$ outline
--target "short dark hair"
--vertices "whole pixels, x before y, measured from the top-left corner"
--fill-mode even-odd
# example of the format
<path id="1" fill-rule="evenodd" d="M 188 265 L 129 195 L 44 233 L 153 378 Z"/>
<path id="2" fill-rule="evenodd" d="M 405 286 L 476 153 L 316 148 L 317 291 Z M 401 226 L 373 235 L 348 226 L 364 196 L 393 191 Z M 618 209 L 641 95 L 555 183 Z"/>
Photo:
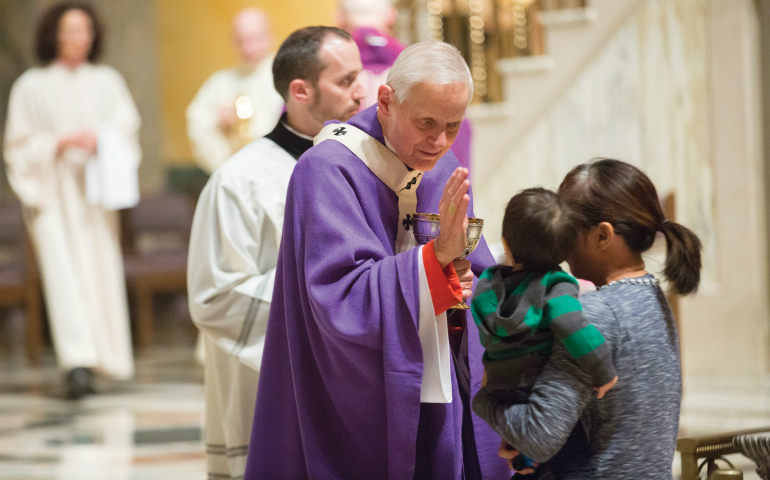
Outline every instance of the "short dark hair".
<path id="1" fill-rule="evenodd" d="M 68 12 L 72 10 L 81 10 L 90 17 L 93 34 L 92 46 L 88 56 L 88 61 L 93 61 L 97 60 L 101 53 L 103 30 L 102 26 L 96 15 L 94 10 L 90 5 L 77 2 L 63 2 L 51 6 L 43 15 L 38 23 L 36 33 L 36 52 L 40 61 L 45 63 L 53 61 L 57 57 L 58 49 L 58 32 L 61 18 Z"/>
<path id="2" fill-rule="evenodd" d="M 312 26 L 300 29 L 292 33 L 281 45 L 275 57 L 272 68 L 275 89 L 283 97 L 284 101 L 288 101 L 289 93 L 289 86 L 294 79 L 301 79 L 307 81 L 312 85 L 316 85 L 321 73 L 326 66 L 320 59 L 318 55 L 324 40 L 330 34 L 349 41 L 353 41 L 352 36 L 346 31 L 336 27 L 320 26 Z"/>
<path id="3" fill-rule="evenodd" d="M 503 223 L 503 237 L 510 248 L 513 260 L 524 268 L 542 270 L 552 270 L 566 260 L 576 246 L 578 231 L 578 223 L 575 214 L 559 197 L 555 192 L 539 187 L 524 190 L 512 197 L 506 208 Z"/>

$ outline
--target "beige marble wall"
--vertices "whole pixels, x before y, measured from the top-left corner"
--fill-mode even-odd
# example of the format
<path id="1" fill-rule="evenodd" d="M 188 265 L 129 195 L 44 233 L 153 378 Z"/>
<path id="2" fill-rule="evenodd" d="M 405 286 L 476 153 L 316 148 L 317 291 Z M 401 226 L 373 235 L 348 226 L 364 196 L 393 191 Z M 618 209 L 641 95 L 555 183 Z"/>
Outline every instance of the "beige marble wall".
<path id="1" fill-rule="evenodd" d="M 700 294 L 681 303 L 684 373 L 689 376 L 737 375 L 752 379 L 765 376 L 768 332 L 767 290 L 764 222 L 763 172 L 756 130 L 759 126 L 758 58 L 755 14 L 750 0 L 639 0 L 638 8 L 551 108 L 534 121 L 522 140 L 492 169 L 487 165 L 477 171 L 493 173 L 473 179 L 477 213 L 488 219 L 486 235 L 491 239 L 499 238 L 504 203 L 519 189 L 539 184 L 554 189 L 573 166 L 595 157 L 611 157 L 629 161 L 648 173 L 662 196 L 673 191 L 677 199 L 676 219 L 694 230 L 704 243 L 703 285 Z M 484 145 L 477 146 L 475 161 L 484 161 Z M 647 266 L 654 271 L 663 268 L 652 256 Z"/>
<path id="2" fill-rule="evenodd" d="M 714 169 L 715 231 L 717 235 L 718 290 L 712 294 L 704 294 L 683 302 L 683 348 L 686 374 L 692 376 L 719 376 L 743 378 L 749 380 L 768 379 L 768 300 L 766 216 L 764 173 L 761 134 L 761 102 L 758 21 L 754 3 L 750 0 L 709 0 L 707 22 L 709 81 L 708 97 L 711 114 L 710 131 Z"/>

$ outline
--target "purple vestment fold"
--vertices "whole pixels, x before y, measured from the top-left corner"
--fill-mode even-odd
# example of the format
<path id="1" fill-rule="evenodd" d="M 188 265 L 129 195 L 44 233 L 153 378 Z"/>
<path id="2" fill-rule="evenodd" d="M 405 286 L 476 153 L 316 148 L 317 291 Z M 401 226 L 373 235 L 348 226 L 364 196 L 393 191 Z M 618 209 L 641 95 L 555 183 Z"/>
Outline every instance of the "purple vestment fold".
<path id="1" fill-rule="evenodd" d="M 451 150 L 461 165 L 472 173 L 472 128 L 469 120 L 467 118 L 463 120 L 454 143 L 451 148 Z"/>
<path id="2" fill-rule="evenodd" d="M 448 404 L 421 404 L 422 353 L 418 332 L 419 304 L 418 247 L 394 255 L 399 216 L 397 196 L 340 142 L 325 141 L 307 151 L 296 164 L 288 191 L 282 238 L 264 352 L 246 474 L 246 479 L 412 479 L 416 471 L 441 480 L 463 478 L 462 427 L 463 408 L 453 368 L 453 402 Z M 473 413 L 473 428 L 483 479 L 510 478 L 506 463 L 497 456 L 500 438 Z M 444 184 L 459 163 L 450 152 L 425 174 L 417 191 L 418 211 L 437 212 Z M 472 395 L 478 391 L 483 372 L 481 343 L 468 313 L 468 345 Z M 385 143 L 375 107 L 370 107 L 347 122 Z M 477 275 L 494 262 L 484 240 L 469 257 Z"/>

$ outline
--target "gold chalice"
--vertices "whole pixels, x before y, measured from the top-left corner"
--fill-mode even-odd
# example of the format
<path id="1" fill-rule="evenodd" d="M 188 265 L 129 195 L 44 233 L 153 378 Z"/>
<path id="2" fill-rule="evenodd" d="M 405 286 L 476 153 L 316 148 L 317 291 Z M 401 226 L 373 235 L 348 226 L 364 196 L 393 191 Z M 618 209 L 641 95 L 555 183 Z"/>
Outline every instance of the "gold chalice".
<path id="1" fill-rule="evenodd" d="M 417 244 L 424 245 L 437 238 L 440 233 L 440 214 L 416 213 L 411 216 L 413 233 Z M 474 218 L 468 218 L 468 226 L 466 234 L 466 248 L 458 259 L 463 259 L 475 250 L 481 238 L 484 223 L 484 219 Z M 465 302 L 461 302 L 451 308 L 456 309 L 461 309 L 465 310 L 470 308 Z"/>

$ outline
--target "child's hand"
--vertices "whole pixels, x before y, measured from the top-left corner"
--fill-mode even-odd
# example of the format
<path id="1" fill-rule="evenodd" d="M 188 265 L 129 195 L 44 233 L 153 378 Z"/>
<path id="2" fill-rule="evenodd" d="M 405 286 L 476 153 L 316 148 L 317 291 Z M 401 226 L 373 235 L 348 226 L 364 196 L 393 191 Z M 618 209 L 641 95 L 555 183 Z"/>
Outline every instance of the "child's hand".
<path id="1" fill-rule="evenodd" d="M 504 440 L 502 439 L 498 454 L 501 458 L 506 459 L 511 470 L 515 470 L 513 464 L 513 459 L 520 455 L 518 451 Z M 534 468 L 526 468 L 516 473 L 524 475 L 535 473 Z M 539 466 L 536 462 L 533 466 L 535 468 Z"/>
<path id="2" fill-rule="evenodd" d="M 484 370 L 483 375 L 481 382 L 481 386 L 482 388 L 486 386 L 487 382 L 487 374 L 486 370 Z"/>
<path id="3" fill-rule="evenodd" d="M 578 281 L 579 291 L 578 295 L 581 296 L 587 293 L 589 293 L 597 290 L 595 284 L 587 280 L 577 279 Z"/>
<path id="4" fill-rule="evenodd" d="M 600 387 L 593 389 L 598 392 L 596 398 L 598 399 L 602 399 L 606 393 L 608 391 L 613 388 L 616 384 L 618 380 L 618 376 L 615 376 L 613 380 L 606 384 Z"/>

